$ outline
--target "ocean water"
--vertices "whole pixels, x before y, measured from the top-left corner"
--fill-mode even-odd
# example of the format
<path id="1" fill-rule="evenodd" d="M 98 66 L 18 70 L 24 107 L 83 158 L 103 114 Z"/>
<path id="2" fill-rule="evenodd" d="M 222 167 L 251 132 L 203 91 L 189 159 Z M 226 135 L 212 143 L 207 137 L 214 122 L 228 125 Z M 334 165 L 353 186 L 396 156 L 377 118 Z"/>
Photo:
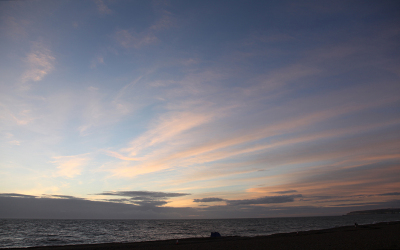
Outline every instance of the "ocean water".
<path id="1" fill-rule="evenodd" d="M 217 231 L 223 236 L 249 236 L 268 235 L 278 233 L 302 231 L 331 228 L 343 226 L 352 225 L 356 222 L 360 225 L 391 221 L 400 221 L 400 214 L 391 214 L 389 215 L 365 215 L 343 216 L 311 217 L 281 218 L 243 219 L 186 219 L 172 220 L 50 220 L 28 219 L 0 219 L 0 248 L 8 248 L 41 246 L 120 242 L 131 242 L 200 237 L 210 237 L 211 232 Z"/>

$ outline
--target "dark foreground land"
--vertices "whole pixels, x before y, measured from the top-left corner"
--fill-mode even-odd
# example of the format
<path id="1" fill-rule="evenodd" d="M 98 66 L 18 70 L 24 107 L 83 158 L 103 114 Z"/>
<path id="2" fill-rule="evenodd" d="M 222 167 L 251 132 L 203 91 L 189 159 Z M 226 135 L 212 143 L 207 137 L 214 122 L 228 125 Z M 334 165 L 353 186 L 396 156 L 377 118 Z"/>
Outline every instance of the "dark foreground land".
<path id="1" fill-rule="evenodd" d="M 253 237 L 231 237 L 209 238 L 198 238 L 180 239 L 177 245 L 175 240 L 155 241 L 147 242 L 125 243 L 115 243 L 84 245 L 37 247 L 27 248 L 30 250 L 48 250 L 52 249 L 61 250 L 79 250 L 83 249 L 116 250 L 128 249 L 141 250 L 170 249 L 178 250 L 189 249 L 227 249 L 231 250 L 238 249 L 266 249 L 270 250 L 279 249 L 350 249 L 400 249 L 400 222 L 390 222 L 359 226 L 357 227 L 351 226 L 329 229 L 308 231 L 296 233 L 290 233 Z"/>

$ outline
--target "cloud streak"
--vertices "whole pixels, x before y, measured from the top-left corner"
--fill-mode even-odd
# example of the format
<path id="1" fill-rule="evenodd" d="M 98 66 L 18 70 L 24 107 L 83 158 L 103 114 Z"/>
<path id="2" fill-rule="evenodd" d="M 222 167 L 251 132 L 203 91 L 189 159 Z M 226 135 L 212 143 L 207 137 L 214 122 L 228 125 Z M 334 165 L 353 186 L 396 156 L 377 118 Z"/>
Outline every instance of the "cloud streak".
<path id="1" fill-rule="evenodd" d="M 114 12 L 111 9 L 110 10 L 106 4 L 105 4 L 103 0 L 94 0 L 97 6 L 98 12 L 101 14 L 111 14 Z"/>
<path id="2" fill-rule="evenodd" d="M 98 195 L 114 196 L 133 197 L 139 197 L 158 198 L 167 198 L 183 196 L 190 195 L 186 193 L 170 193 L 162 192 L 142 191 L 115 191 L 113 192 L 105 192 L 97 194 Z"/>
<path id="3" fill-rule="evenodd" d="M 60 176 L 70 178 L 72 178 L 82 173 L 83 169 L 87 163 L 90 159 L 87 154 L 82 154 L 84 155 L 68 156 L 57 156 L 52 158 L 55 159 L 51 162 L 56 165 L 58 170 L 55 174 L 55 176 Z"/>
<path id="4" fill-rule="evenodd" d="M 216 202 L 225 201 L 225 200 L 220 198 L 210 197 L 210 198 L 194 199 L 193 202 L 200 203 L 207 202 L 205 203 L 210 202 Z"/>
<path id="5" fill-rule="evenodd" d="M 267 196 L 259 198 L 253 199 L 235 200 L 231 200 L 227 201 L 227 204 L 231 206 L 248 205 L 259 205 L 270 204 L 283 203 L 294 202 L 295 198 L 299 198 L 303 196 L 301 194 L 297 194 L 295 195 L 291 195 L 271 196 Z"/>
<path id="6" fill-rule="evenodd" d="M 24 60 L 27 64 L 28 68 L 22 76 L 22 82 L 33 81 L 40 81 L 54 69 L 55 58 L 52 53 L 49 49 L 45 48 L 43 44 L 37 43 L 32 47 L 31 51 Z"/>
<path id="7" fill-rule="evenodd" d="M 156 43 L 159 39 L 151 32 L 137 33 L 133 31 L 127 30 L 118 30 L 115 35 L 117 40 L 120 45 L 126 48 L 132 48 L 132 47 L 137 49 L 144 46 Z"/>

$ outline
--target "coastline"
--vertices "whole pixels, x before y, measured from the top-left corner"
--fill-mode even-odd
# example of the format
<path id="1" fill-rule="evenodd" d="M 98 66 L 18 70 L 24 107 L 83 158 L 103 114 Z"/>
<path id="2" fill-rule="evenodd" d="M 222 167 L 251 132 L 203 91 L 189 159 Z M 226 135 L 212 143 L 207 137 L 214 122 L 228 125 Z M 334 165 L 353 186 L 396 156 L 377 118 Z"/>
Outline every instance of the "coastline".
<path id="1" fill-rule="evenodd" d="M 57 246 L 46 246 L 22 248 L 0 248 L 1 249 L 11 249 L 16 250 L 20 249 L 37 250 L 48 250 L 52 249 L 63 250 L 97 249 L 101 250 L 146 249 L 150 250 L 161 249 L 227 249 L 231 250 L 236 249 L 267 249 L 271 250 L 278 249 L 400 249 L 400 220 L 393 222 L 384 222 L 375 224 L 361 225 L 357 227 L 353 226 L 347 226 L 327 229 L 275 234 L 265 236 L 247 237 L 234 236 L 215 238 L 209 237 L 180 239 L 176 245 L 176 240 L 167 240 L 140 242 L 124 243 L 111 243 Z"/>

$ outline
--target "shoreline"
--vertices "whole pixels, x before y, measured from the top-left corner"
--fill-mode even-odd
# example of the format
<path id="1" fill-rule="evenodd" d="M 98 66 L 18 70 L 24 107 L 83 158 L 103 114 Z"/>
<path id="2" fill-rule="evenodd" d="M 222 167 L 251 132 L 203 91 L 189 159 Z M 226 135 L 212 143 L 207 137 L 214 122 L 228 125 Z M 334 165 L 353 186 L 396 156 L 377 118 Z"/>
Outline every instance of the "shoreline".
<path id="1" fill-rule="evenodd" d="M 152 241 L 121 243 L 109 243 L 55 246 L 43 246 L 23 248 L 0 248 L 17 250 L 21 249 L 36 250 L 48 250 L 52 249 L 63 250 L 98 249 L 100 250 L 147 249 L 151 250 L 156 249 L 227 249 L 231 250 L 236 249 L 267 249 L 271 250 L 276 249 L 400 249 L 400 221 L 384 222 L 373 224 L 354 226 L 346 226 L 334 228 L 286 233 L 279 233 L 270 235 L 249 237 L 232 236 L 213 238 L 209 237 L 199 238 L 192 238 L 178 239 L 178 244 L 176 244 L 176 239 Z"/>

